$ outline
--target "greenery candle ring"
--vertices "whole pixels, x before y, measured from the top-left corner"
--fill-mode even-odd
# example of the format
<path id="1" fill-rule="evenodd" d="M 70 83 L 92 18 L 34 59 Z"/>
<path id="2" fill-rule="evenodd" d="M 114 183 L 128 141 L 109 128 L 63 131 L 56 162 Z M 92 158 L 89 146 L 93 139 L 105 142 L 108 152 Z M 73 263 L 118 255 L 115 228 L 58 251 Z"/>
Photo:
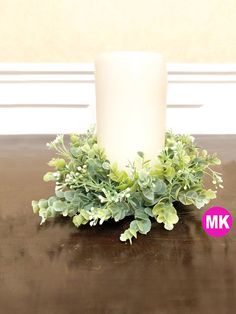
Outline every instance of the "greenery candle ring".
<path id="1" fill-rule="evenodd" d="M 91 226 L 101 224 L 110 219 L 119 221 L 130 215 L 133 219 L 128 229 L 121 234 L 120 241 L 132 241 L 133 237 L 137 238 L 137 233 L 146 234 L 151 230 L 152 222 L 162 223 L 166 230 L 172 230 L 179 219 L 177 211 L 172 204 L 177 201 L 185 205 L 193 204 L 199 209 L 216 197 L 216 189 L 222 186 L 221 174 L 213 170 L 210 166 L 219 165 L 220 161 L 215 154 L 211 155 L 197 147 L 192 136 L 186 135 L 176 135 L 170 132 L 166 132 L 165 147 L 155 161 L 146 160 L 144 152 L 138 152 L 135 160 L 131 162 L 123 169 L 119 169 L 116 163 L 112 163 L 107 159 L 104 149 L 97 144 L 97 140 L 93 131 L 88 131 L 87 134 L 77 135 L 71 135 L 69 146 L 65 145 L 63 135 L 59 135 L 54 141 L 48 144 L 49 149 L 55 149 L 59 157 L 51 160 L 48 165 L 54 168 L 54 172 L 48 172 L 44 177 L 44 181 L 55 181 L 55 195 L 46 200 L 32 201 L 33 211 L 41 216 L 41 224 L 50 218 L 61 215 L 70 217 L 76 227 L 87 224 Z M 215 189 L 205 189 L 203 182 L 204 175 L 210 176 Z"/>

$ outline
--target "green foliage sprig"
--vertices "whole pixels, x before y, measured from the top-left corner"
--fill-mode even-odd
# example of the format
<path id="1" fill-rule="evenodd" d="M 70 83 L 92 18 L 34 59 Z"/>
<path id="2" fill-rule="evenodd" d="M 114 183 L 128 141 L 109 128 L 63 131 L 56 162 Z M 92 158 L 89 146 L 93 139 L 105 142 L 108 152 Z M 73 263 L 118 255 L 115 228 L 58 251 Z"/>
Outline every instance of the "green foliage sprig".
<path id="1" fill-rule="evenodd" d="M 59 135 L 53 142 L 47 144 L 50 149 L 55 149 L 59 158 L 53 158 L 48 165 L 54 168 L 54 172 L 48 172 L 44 177 L 44 181 L 55 181 L 55 195 L 46 200 L 32 201 L 33 211 L 41 216 L 41 224 L 45 222 L 48 218 L 55 217 L 59 215 L 71 217 L 72 221 L 76 227 L 87 224 L 94 226 L 112 218 L 117 222 L 128 216 L 134 217 L 128 229 L 121 234 L 120 241 L 132 241 L 133 237 L 137 238 L 137 233 L 146 234 L 150 231 L 152 219 L 163 224 L 166 230 L 172 230 L 179 218 L 173 203 L 177 201 L 185 205 L 193 204 L 199 209 L 216 197 L 216 191 L 217 187 L 223 187 L 220 173 L 212 170 L 211 166 L 221 164 L 215 154 L 209 155 L 206 150 L 201 150 L 195 145 L 193 137 L 186 135 L 176 135 L 170 132 L 166 133 L 166 141 L 164 149 L 155 161 L 146 160 L 144 153 L 138 151 L 137 158 L 124 169 L 120 169 L 116 163 L 111 163 L 107 158 L 105 152 L 97 143 L 96 137 L 91 130 L 87 134 L 79 135 L 71 134 L 69 147 L 65 147 L 63 135 Z M 204 188 L 203 179 L 205 175 L 210 176 L 215 190 Z"/>

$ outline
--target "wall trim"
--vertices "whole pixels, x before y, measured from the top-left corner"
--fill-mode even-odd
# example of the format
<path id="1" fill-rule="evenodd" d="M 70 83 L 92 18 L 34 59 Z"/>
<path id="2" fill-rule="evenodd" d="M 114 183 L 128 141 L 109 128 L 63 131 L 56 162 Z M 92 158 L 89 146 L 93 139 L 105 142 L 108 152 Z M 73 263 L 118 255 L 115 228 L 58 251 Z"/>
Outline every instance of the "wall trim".
<path id="1" fill-rule="evenodd" d="M 57 63 L 0 63 L 0 134 L 33 134 L 78 133 L 83 132 L 96 121 L 95 92 L 95 80 L 94 65 L 90 63 L 71 63 L 67 64 Z M 236 93 L 236 64 L 167 64 L 168 78 L 167 109 L 167 128 L 179 133 L 195 133 L 214 134 L 219 133 L 223 134 L 236 133 L 235 115 Z"/>
<path id="2" fill-rule="evenodd" d="M 0 83 L 2 84 L 11 82 L 12 83 L 90 83 L 94 83 L 94 65 L 91 63 L 71 63 L 67 64 L 59 63 L 12 63 L 0 63 Z M 177 64 L 172 63 L 167 64 L 168 78 L 168 83 L 236 83 L 236 64 Z"/>

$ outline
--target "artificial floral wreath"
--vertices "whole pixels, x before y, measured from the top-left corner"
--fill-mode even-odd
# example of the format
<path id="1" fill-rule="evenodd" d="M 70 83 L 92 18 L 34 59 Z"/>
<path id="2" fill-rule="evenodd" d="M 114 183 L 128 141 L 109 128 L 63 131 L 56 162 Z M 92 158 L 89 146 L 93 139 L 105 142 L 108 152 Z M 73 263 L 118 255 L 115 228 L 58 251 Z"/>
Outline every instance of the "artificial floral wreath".
<path id="1" fill-rule="evenodd" d="M 56 170 L 45 174 L 44 181 L 55 181 L 55 195 L 46 200 L 32 201 L 33 213 L 38 213 L 41 218 L 41 225 L 49 218 L 61 215 L 71 217 L 73 224 L 77 227 L 89 223 L 91 227 L 113 218 L 117 222 L 128 216 L 134 217 L 128 229 L 120 235 L 120 241 L 132 241 L 133 237 L 137 238 L 137 233 L 146 234 L 150 231 L 153 220 L 164 225 L 165 230 L 172 230 L 179 218 L 173 203 L 177 201 L 185 205 L 193 204 L 199 209 L 216 197 L 216 190 L 206 189 L 203 183 L 204 175 L 210 176 L 215 189 L 219 187 L 223 188 L 221 174 L 213 170 L 210 166 L 219 165 L 220 161 L 215 154 L 209 155 L 206 150 L 202 150 L 197 147 L 192 136 L 186 135 L 176 135 L 171 132 L 166 133 L 165 147 L 161 153 L 154 162 L 146 159 L 144 152 L 138 152 L 137 157 L 133 162 L 129 162 L 125 169 L 120 169 L 116 163 L 112 163 L 107 159 L 104 149 L 98 145 L 94 131 L 90 130 L 85 134 L 79 135 L 70 135 L 70 143 L 66 148 L 63 135 L 58 135 L 55 140 L 46 145 L 51 149 L 55 149 L 59 157 L 51 160 L 48 164 Z"/>

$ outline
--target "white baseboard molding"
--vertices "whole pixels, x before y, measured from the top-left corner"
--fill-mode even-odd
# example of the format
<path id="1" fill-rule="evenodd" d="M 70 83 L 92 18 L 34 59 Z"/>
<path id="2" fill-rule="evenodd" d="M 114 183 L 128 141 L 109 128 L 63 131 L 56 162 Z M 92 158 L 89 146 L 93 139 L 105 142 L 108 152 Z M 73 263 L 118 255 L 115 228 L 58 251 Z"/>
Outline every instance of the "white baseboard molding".
<path id="1" fill-rule="evenodd" d="M 95 97 L 94 68 L 93 64 L 28 64 L 0 63 L 0 134 L 44 134 L 82 132 L 86 130 L 90 125 L 95 123 Z M 236 101 L 236 64 L 168 64 L 167 128 L 179 133 L 224 134 L 236 133 L 236 125 L 234 121 Z"/>

